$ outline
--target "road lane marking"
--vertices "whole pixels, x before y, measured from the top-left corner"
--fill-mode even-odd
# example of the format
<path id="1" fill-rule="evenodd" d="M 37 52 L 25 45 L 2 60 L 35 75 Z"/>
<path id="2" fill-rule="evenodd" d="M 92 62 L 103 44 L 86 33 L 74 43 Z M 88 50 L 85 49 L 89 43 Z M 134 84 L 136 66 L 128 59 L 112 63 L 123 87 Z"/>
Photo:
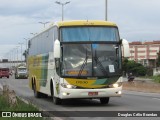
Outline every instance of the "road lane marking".
<path id="1" fill-rule="evenodd" d="M 159 98 L 153 98 L 151 99 L 160 100 Z"/>

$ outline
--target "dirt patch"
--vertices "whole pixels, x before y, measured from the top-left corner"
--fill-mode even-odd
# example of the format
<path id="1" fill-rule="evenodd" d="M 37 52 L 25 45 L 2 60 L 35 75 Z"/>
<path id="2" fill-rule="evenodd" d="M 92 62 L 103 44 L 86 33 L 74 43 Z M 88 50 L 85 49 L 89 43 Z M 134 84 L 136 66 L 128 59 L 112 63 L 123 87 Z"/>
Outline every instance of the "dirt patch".
<path id="1" fill-rule="evenodd" d="M 145 92 L 156 93 L 160 93 L 160 84 L 158 83 L 148 82 L 144 81 L 140 81 L 128 82 L 127 81 L 123 83 L 123 90 L 129 90 L 134 91 Z"/>

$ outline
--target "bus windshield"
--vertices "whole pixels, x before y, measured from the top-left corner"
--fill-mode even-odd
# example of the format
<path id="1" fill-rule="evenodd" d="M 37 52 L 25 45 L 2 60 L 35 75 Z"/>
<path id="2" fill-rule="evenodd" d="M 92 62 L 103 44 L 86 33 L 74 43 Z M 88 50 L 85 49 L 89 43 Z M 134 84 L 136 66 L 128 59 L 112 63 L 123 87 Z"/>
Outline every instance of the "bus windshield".
<path id="1" fill-rule="evenodd" d="M 27 72 L 27 69 L 25 68 L 18 68 L 18 72 Z"/>
<path id="2" fill-rule="evenodd" d="M 73 44 L 69 43 L 67 44 L 63 44 L 62 47 L 63 47 L 62 58 L 61 72 L 62 76 L 69 77 L 106 77 L 117 74 L 121 71 L 121 55 L 120 46 L 115 44 L 91 44 L 93 43 L 87 44 L 82 43 L 80 44 Z"/>
<path id="3" fill-rule="evenodd" d="M 119 40 L 118 33 L 118 29 L 115 27 L 105 27 L 99 26 L 101 27 L 95 26 L 93 27 L 89 26 L 87 27 L 67 27 L 61 28 L 61 41 L 66 42 L 84 41 L 117 41 Z"/>

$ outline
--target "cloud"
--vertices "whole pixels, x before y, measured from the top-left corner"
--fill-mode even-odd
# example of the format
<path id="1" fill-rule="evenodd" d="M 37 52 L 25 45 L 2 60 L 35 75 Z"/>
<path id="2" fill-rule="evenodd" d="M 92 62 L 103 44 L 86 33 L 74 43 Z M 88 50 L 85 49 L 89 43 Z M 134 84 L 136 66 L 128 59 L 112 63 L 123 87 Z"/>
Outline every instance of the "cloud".
<path id="1" fill-rule="evenodd" d="M 132 1 L 126 0 L 110 0 L 109 3 L 109 10 L 108 12 L 109 16 L 109 20 L 115 21 L 118 24 L 120 31 L 121 36 L 124 37 L 130 41 L 147 40 L 151 40 L 160 39 L 158 31 L 160 31 L 160 28 L 156 26 L 159 25 L 160 17 L 160 16 L 158 16 L 160 8 L 159 7 L 160 1 L 158 0 L 147 1 L 145 0 L 136 0 Z"/>
<path id="2" fill-rule="evenodd" d="M 13 44 L 17 43 L 23 39 L 26 35 L 27 33 L 28 35 L 32 32 L 37 31 L 40 25 L 39 26 L 38 22 L 34 21 L 34 19 L 28 19 L 24 17 L 16 16 L 9 16 L 5 17 L 0 16 L 0 23 L 4 23 L 2 24 L 0 24 L 0 28 L 2 28 L 4 29 L 0 31 L 0 37 L 1 45 L 4 44 Z M 34 26 L 36 27 L 33 27 Z"/>
<path id="3" fill-rule="evenodd" d="M 48 2 L 45 0 L 38 0 L 38 3 L 37 0 L 3 0 L 2 2 L 1 0 L 0 9 L 0 14 L 4 16 L 9 16 L 14 14 L 15 15 L 20 15 L 22 16 L 31 15 L 37 12 L 47 9 L 46 6 L 50 4 L 50 2 Z"/>
<path id="4" fill-rule="evenodd" d="M 8 48 L 6 50 L 10 51 L 10 45 L 18 44 L 18 42 L 25 42 L 24 38 L 30 38 L 33 36 L 29 33 L 36 33 L 40 31 L 43 27 L 43 25 L 38 23 L 39 22 L 51 21 L 52 22 L 61 20 L 61 6 L 55 3 L 56 0 L 0 0 L 1 4 L 0 5 L 0 43 L 1 41 L 0 52 L 1 57 L 4 53 L 1 45 L 8 45 Z M 121 38 L 125 38 L 130 41 L 147 40 L 159 40 L 160 22 L 159 24 L 160 18 L 159 13 L 160 9 L 159 4 L 160 6 L 160 1 L 158 0 L 108 0 L 108 20 L 114 22 L 118 25 L 120 32 Z M 105 6 L 105 0 L 68 0 L 72 2 L 64 6 L 64 20 L 76 20 L 81 19 L 85 20 L 89 19 L 104 20 Z M 57 1 L 65 2 L 65 0 L 59 0 Z"/>
<path id="5" fill-rule="evenodd" d="M 13 55 L 14 53 L 10 50 L 12 50 L 15 46 L 16 45 L 0 45 L 1 54 L 0 55 L 0 59 L 4 58 L 8 58 L 11 54 L 11 51 L 12 52 Z M 5 49 L 8 48 L 10 49 Z"/>
<path id="6" fill-rule="evenodd" d="M 67 16 L 71 19 L 86 19 L 84 20 L 91 19 L 97 19 L 101 20 L 100 19 L 104 20 L 104 0 L 101 0 L 97 2 L 97 1 L 90 0 L 86 0 L 82 2 L 81 0 L 73 0 L 75 1 L 71 1 L 71 3 L 67 6 L 66 7 L 66 16 Z"/>

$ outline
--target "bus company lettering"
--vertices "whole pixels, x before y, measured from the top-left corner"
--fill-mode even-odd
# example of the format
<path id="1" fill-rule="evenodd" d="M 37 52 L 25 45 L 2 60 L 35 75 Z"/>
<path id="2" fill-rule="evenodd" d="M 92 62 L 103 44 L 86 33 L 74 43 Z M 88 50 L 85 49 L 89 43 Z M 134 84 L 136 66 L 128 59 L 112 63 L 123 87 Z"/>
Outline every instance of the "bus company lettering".
<path id="1" fill-rule="evenodd" d="M 76 84 L 88 84 L 88 81 L 76 81 Z"/>

